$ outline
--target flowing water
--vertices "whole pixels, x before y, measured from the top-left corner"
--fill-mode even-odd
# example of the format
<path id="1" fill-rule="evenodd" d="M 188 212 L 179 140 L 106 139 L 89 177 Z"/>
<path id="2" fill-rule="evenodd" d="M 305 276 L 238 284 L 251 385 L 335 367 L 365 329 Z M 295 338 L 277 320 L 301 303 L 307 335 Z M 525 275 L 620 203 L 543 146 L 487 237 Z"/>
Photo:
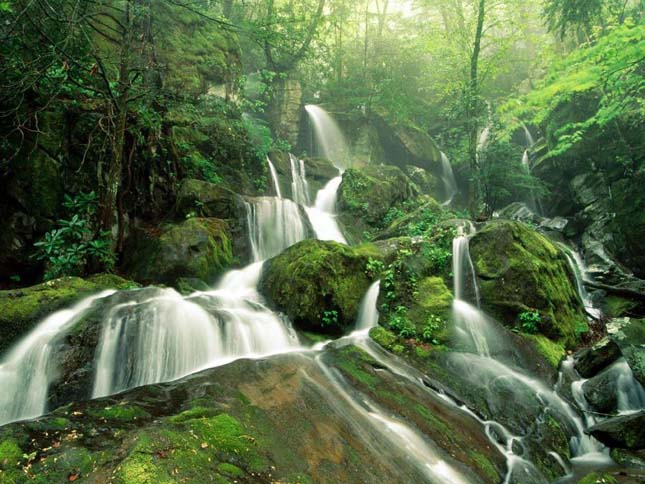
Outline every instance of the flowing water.
<path id="1" fill-rule="evenodd" d="M 58 372 L 55 347 L 65 334 L 93 304 L 96 300 L 112 295 L 116 291 L 106 291 L 83 300 L 69 309 L 56 312 L 46 318 L 12 349 L 0 363 L 0 425 L 17 420 L 35 417 L 41 415 L 47 410 L 46 406 L 48 391 Z"/>
<path id="2" fill-rule="evenodd" d="M 300 205 L 306 206 L 310 205 L 309 188 L 306 176 L 305 162 L 296 158 L 293 154 L 289 153 L 290 164 L 292 184 L 291 183 L 292 197 L 294 202 Z"/>
<path id="3" fill-rule="evenodd" d="M 342 132 L 335 121 L 325 110 L 318 106 L 314 105 L 307 105 L 305 108 L 312 123 L 314 129 L 316 141 L 316 149 L 314 153 L 333 162 L 337 167 L 348 167 L 348 156 L 349 152 L 346 140 Z"/>
<path id="4" fill-rule="evenodd" d="M 317 194 L 315 204 L 310 207 L 306 207 L 306 211 L 312 226 L 316 234 L 317 239 L 322 240 L 335 241 L 341 243 L 346 244 L 347 242 L 340 229 L 336 219 L 336 203 L 338 190 L 343 178 L 339 176 L 329 181 Z"/>
<path id="5" fill-rule="evenodd" d="M 582 301 L 588 316 L 594 319 L 599 319 L 602 315 L 600 310 L 594 307 L 594 304 L 585 287 L 585 282 L 589 280 L 586 268 L 581 255 L 578 251 L 570 248 L 563 244 L 558 244 L 562 250 L 574 275 L 577 291 Z"/>
<path id="6" fill-rule="evenodd" d="M 445 153 L 441 152 L 442 172 L 442 179 L 444 186 L 446 196 L 446 200 L 441 204 L 446 206 L 450 205 L 453 199 L 458 192 L 458 188 L 456 180 L 453 171 L 452 166 L 449 159 Z"/>
<path id="7" fill-rule="evenodd" d="M 275 167 L 267 155 L 267 160 L 271 177 L 274 190 L 276 196 L 280 199 L 283 197 L 281 191 L 278 177 L 277 172 Z"/>

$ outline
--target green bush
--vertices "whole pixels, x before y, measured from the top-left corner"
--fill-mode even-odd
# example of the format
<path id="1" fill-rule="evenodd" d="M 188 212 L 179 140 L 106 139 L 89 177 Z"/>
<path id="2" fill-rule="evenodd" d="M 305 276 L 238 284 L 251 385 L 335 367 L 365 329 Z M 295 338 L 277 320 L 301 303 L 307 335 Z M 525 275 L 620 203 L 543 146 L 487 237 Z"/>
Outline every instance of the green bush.
<path id="1" fill-rule="evenodd" d="M 47 232 L 42 240 L 35 243 L 36 250 L 35 255 L 36 259 L 44 261 L 46 265 L 45 280 L 72 275 L 82 275 L 90 261 L 94 261 L 101 265 L 103 269 L 110 271 L 114 269 L 115 257 L 111 247 L 112 243 L 109 232 L 97 232 L 92 223 L 97 207 L 97 200 L 95 192 L 85 193 L 81 192 L 78 196 L 72 197 L 65 195 L 64 207 L 70 212 L 72 218 L 60 220 L 57 228 Z"/>
<path id="2" fill-rule="evenodd" d="M 520 330 L 526 333 L 533 334 L 538 333 L 538 326 L 541 321 L 541 317 L 539 311 L 526 311 L 522 312 L 518 315 Z"/>

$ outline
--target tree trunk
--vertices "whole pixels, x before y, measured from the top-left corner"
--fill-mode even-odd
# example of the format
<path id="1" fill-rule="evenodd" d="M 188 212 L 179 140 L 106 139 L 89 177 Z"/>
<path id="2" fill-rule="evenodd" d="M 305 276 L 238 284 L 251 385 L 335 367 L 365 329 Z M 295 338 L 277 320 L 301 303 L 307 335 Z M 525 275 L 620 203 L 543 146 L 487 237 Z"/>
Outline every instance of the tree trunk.
<path id="1" fill-rule="evenodd" d="M 126 30 L 123 34 L 120 49 L 119 76 L 115 104 L 116 118 L 114 122 L 114 131 L 112 143 L 112 153 L 101 193 L 100 208 L 100 229 L 112 232 L 115 221 L 115 214 L 121 182 L 127 123 L 130 85 L 130 59 L 134 30 L 131 5 L 131 0 L 126 3 L 124 26 Z"/>
<path id="2" fill-rule="evenodd" d="M 470 63 L 470 73 L 467 97 L 469 132 L 469 160 L 471 176 L 471 181 L 469 189 L 469 207 L 472 216 L 476 216 L 478 197 L 478 187 L 479 165 L 477 149 L 479 124 L 478 121 L 479 89 L 478 66 L 485 14 L 485 0 L 479 0 L 479 5 L 476 29 Z"/>

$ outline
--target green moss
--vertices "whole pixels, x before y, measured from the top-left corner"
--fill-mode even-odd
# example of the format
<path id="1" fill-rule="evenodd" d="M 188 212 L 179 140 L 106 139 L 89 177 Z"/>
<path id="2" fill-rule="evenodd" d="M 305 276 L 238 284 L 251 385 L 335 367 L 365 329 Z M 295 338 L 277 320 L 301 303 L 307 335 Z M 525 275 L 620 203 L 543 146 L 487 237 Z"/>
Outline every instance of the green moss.
<path id="1" fill-rule="evenodd" d="M 363 246 L 355 249 L 338 243 L 313 240 L 307 240 L 294 245 L 278 256 L 265 263 L 259 286 L 261 291 L 275 306 L 286 314 L 299 329 L 326 334 L 340 334 L 353 327 L 355 323 L 360 303 L 371 282 L 364 269 L 370 257 L 379 257 L 373 246 Z M 334 318 L 325 318 L 325 314 L 335 314 Z"/>
<path id="2" fill-rule="evenodd" d="M 134 453 L 127 457 L 117 469 L 115 476 L 115 482 L 118 484 L 170 484 L 176 482 L 162 467 L 156 464 L 153 456 L 142 453 Z"/>
<path id="3" fill-rule="evenodd" d="M 565 348 L 560 344 L 553 341 L 542 335 L 538 334 L 533 335 L 523 334 L 524 337 L 532 342 L 537 350 L 545 359 L 552 366 L 557 369 L 561 360 L 566 354 Z"/>
<path id="4" fill-rule="evenodd" d="M 563 253 L 543 235 L 518 222 L 502 220 L 489 223 L 471 239 L 471 253 L 479 281 L 482 302 L 485 309 L 510 327 L 515 326 L 519 313 L 539 311 L 540 315 L 539 332 L 551 339 L 567 346 L 575 345 L 577 324 L 585 319 L 583 308 L 574 284 L 572 272 Z"/>
<path id="5" fill-rule="evenodd" d="M 449 436 L 451 433 L 451 431 L 447 424 L 431 413 L 427 408 L 420 404 L 416 404 L 413 409 L 424 418 L 428 422 L 432 429 L 433 429 L 444 436 Z"/>
<path id="6" fill-rule="evenodd" d="M 348 347 L 340 350 L 340 358 L 337 364 L 338 368 L 354 380 L 365 385 L 366 386 L 371 389 L 375 389 L 377 387 L 380 380 L 377 376 L 367 371 L 363 366 L 367 361 L 371 361 L 371 359 L 365 352 L 355 347 Z"/>
<path id="7" fill-rule="evenodd" d="M 100 409 L 93 409 L 88 412 L 92 417 L 103 418 L 107 420 L 112 420 L 125 422 L 144 418 L 151 417 L 148 413 L 136 405 L 120 404 L 119 405 L 111 406 Z"/>
<path id="8" fill-rule="evenodd" d="M 603 313 L 610 318 L 617 318 L 623 316 L 639 305 L 635 301 L 612 295 L 607 295 L 603 300 Z"/>
<path id="9" fill-rule="evenodd" d="M 222 463 L 217 466 L 218 471 L 231 477 L 243 477 L 245 474 L 243 470 L 236 466 L 232 464 L 226 463 Z"/>
<path id="10" fill-rule="evenodd" d="M 384 348 L 389 350 L 392 346 L 398 339 L 398 338 L 394 333 L 387 329 L 378 325 L 377 327 L 371 329 L 369 334 L 372 339 L 378 344 Z"/>
<path id="11" fill-rule="evenodd" d="M 198 418 L 211 417 L 219 413 L 215 409 L 207 407 L 196 406 L 177 415 L 168 418 L 173 423 L 182 423 L 188 420 L 194 419 Z"/>
<path id="12" fill-rule="evenodd" d="M 22 458 L 23 452 L 22 450 L 16 441 L 12 439 L 7 439 L 0 442 L 0 470 L 4 470 L 8 469 L 15 468 L 17 464 L 20 460 Z"/>
<path id="13" fill-rule="evenodd" d="M 602 474 L 594 472 L 588 475 L 579 481 L 578 484 L 618 484 L 618 482 L 615 478 L 608 474 Z"/>
<path id="14" fill-rule="evenodd" d="M 473 450 L 468 453 L 469 456 L 486 477 L 487 477 L 493 482 L 499 481 L 500 477 L 497 471 L 493 465 L 488 458 L 484 455 L 474 450 Z"/>

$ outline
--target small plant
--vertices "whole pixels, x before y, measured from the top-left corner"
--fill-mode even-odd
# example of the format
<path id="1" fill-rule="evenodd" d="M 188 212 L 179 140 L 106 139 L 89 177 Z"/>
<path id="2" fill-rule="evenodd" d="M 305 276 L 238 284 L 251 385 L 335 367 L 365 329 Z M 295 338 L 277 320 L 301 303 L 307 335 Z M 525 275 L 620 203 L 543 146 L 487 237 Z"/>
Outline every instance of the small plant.
<path id="1" fill-rule="evenodd" d="M 330 311 L 324 311 L 324 312 L 321 319 L 322 319 L 322 325 L 325 327 L 335 326 L 338 325 L 338 313 L 335 309 Z"/>
<path id="2" fill-rule="evenodd" d="M 96 232 L 92 227 L 91 220 L 96 212 L 97 200 L 94 192 L 82 193 L 72 198 L 66 195 L 64 205 L 70 212 L 74 212 L 70 219 L 64 219 L 59 221 L 58 227 L 46 233 L 42 240 L 34 244 L 36 251 L 34 255 L 36 259 L 46 261 L 45 281 L 67 275 L 78 275 L 83 273 L 89 259 L 96 261 L 105 269 L 109 271 L 113 270 L 115 261 L 109 232 Z"/>
<path id="3" fill-rule="evenodd" d="M 427 320 L 426 324 L 423 329 L 422 334 L 422 339 L 426 342 L 436 345 L 440 344 L 436 337 L 436 333 L 441 330 L 445 326 L 445 322 L 439 316 L 435 315 L 430 315 Z"/>
<path id="4" fill-rule="evenodd" d="M 407 317 L 407 308 L 404 306 L 398 306 L 390 317 L 388 324 L 389 328 L 403 338 L 407 339 L 416 337 L 416 330 L 413 324 Z"/>
<path id="5" fill-rule="evenodd" d="M 374 259 L 370 257 L 366 265 L 365 273 L 371 278 L 375 278 L 380 276 L 383 271 L 385 267 L 383 262 L 377 259 Z"/>
<path id="6" fill-rule="evenodd" d="M 518 315 L 520 330 L 526 333 L 533 334 L 538 333 L 538 326 L 541 321 L 541 317 L 538 311 L 528 311 L 526 312 L 522 312 Z"/>

